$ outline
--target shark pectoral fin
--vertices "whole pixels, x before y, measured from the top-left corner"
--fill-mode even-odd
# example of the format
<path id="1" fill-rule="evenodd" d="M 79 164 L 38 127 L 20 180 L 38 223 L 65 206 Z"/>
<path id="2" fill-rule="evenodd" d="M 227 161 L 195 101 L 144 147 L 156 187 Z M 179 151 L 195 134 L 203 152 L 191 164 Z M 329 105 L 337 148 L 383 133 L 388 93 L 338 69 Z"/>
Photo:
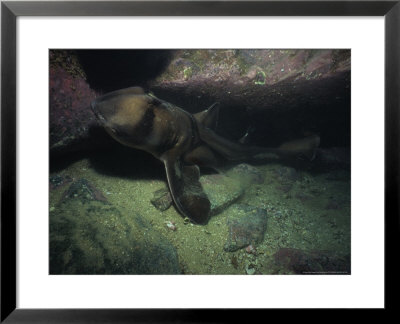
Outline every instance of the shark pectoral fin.
<path id="1" fill-rule="evenodd" d="M 206 224 L 210 216 L 210 202 L 203 190 L 199 180 L 199 170 L 197 166 L 185 166 L 180 159 L 167 156 L 163 158 L 166 170 L 169 188 L 173 199 L 177 208 L 182 215 L 189 218 L 192 221 L 197 224 Z"/>
<path id="2" fill-rule="evenodd" d="M 219 111 L 220 103 L 216 102 L 208 108 L 208 109 L 198 113 L 194 114 L 195 119 L 205 127 L 214 130 L 216 129 L 218 123 Z"/>
<path id="3" fill-rule="evenodd" d="M 213 168 L 219 166 L 219 161 L 214 153 L 208 146 L 204 145 L 200 145 L 195 148 L 184 156 L 184 161 L 190 164 L 193 164 L 198 165 L 204 167 L 211 167 Z"/>
<path id="4" fill-rule="evenodd" d="M 188 217 L 195 223 L 200 224 L 206 224 L 210 216 L 210 212 L 211 206 L 210 202 L 201 185 L 199 181 L 199 175 L 200 175 L 198 166 L 194 165 L 190 166 L 183 166 L 184 183 L 184 187 L 183 194 L 180 198 L 180 202 L 185 208 L 189 213 Z"/>

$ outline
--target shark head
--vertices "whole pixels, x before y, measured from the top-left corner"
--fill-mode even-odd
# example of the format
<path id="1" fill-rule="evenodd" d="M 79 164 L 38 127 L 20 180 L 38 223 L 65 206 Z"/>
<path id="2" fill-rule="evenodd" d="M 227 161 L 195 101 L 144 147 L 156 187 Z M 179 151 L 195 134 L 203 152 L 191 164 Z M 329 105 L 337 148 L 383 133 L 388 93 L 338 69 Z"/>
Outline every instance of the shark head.
<path id="1" fill-rule="evenodd" d="M 153 106 L 153 98 L 145 94 L 142 88 L 134 87 L 109 93 L 104 96 L 98 98 L 91 103 L 91 108 L 99 122 L 112 137 L 123 144 L 130 146 L 139 146 L 145 137 L 152 132 L 154 115 Z"/>

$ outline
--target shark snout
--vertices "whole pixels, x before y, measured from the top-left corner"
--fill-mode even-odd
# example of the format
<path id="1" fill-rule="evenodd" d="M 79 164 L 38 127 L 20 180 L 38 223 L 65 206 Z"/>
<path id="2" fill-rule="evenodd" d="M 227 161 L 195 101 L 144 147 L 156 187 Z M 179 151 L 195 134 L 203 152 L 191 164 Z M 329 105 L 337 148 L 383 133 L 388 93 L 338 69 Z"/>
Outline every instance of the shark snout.
<path id="1" fill-rule="evenodd" d="M 95 115 L 98 120 L 103 124 L 107 123 L 106 122 L 106 120 L 103 116 L 99 111 L 97 108 L 96 100 L 92 101 L 90 105 L 91 109 Z"/>

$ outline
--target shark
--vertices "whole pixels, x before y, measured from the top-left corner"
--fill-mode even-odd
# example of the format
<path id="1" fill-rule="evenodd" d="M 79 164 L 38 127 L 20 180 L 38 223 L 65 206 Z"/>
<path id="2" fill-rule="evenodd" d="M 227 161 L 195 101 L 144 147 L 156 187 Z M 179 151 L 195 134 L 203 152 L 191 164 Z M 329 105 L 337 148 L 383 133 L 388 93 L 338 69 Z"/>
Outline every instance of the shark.
<path id="1" fill-rule="evenodd" d="M 200 183 L 200 167 L 208 167 L 216 169 L 225 161 L 239 162 L 246 160 L 279 160 L 302 156 L 313 159 L 320 142 L 319 136 L 314 135 L 284 143 L 276 148 L 267 148 L 243 144 L 247 139 L 243 138 L 237 143 L 218 135 L 216 131 L 220 107 L 220 103 L 215 103 L 203 111 L 195 114 L 190 113 L 176 105 L 160 99 L 140 87 L 130 87 L 105 94 L 92 101 L 91 108 L 99 122 L 110 135 L 121 144 L 136 149 L 144 150 L 164 163 L 169 190 L 175 206 L 181 215 L 188 218 L 195 224 L 206 224 L 210 217 L 211 204 Z"/>

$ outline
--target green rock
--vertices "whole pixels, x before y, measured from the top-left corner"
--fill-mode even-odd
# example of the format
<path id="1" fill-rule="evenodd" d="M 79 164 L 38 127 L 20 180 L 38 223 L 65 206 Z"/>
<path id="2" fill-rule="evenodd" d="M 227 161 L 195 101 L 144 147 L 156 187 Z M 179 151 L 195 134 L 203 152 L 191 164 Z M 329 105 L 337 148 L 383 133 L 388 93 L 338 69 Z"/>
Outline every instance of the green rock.
<path id="1" fill-rule="evenodd" d="M 267 211 L 261 208 L 245 205 L 238 205 L 231 206 L 230 210 L 230 214 L 227 221 L 229 231 L 227 240 L 224 246 L 224 250 L 230 252 L 238 250 L 251 244 L 254 245 L 263 241 L 267 225 Z"/>
<path id="2" fill-rule="evenodd" d="M 164 211 L 168 209 L 172 204 L 172 198 L 168 189 L 169 188 L 163 188 L 158 190 L 153 193 L 153 198 L 151 199 L 151 203 L 152 203 L 154 207 L 161 211 Z"/>
<path id="3" fill-rule="evenodd" d="M 93 200 L 87 200 L 84 194 L 81 198 L 79 194 L 68 199 L 64 199 L 57 209 L 50 214 L 50 274 L 180 274 L 180 270 L 177 253 L 175 249 L 163 235 L 154 229 L 148 221 L 139 214 L 126 211 L 103 201 Z M 77 192 L 84 192 L 84 190 L 73 190 Z"/>

